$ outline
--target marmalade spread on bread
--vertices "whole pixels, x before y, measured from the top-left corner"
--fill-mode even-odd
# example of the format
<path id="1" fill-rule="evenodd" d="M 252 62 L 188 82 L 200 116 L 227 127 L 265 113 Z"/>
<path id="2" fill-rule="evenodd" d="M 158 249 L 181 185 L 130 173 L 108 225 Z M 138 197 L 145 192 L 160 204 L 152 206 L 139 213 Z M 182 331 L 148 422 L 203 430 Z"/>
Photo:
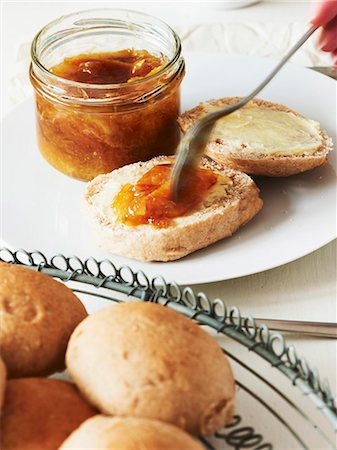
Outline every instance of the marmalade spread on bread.
<path id="1" fill-rule="evenodd" d="M 180 97 L 179 88 L 183 72 L 178 75 L 168 75 L 167 71 L 160 72 L 167 62 L 164 56 L 156 56 L 145 50 L 126 49 L 116 52 L 81 54 L 64 60 L 48 70 L 57 77 L 53 83 L 59 83 L 62 94 L 61 101 L 57 96 L 59 91 L 54 88 L 48 96 L 36 83 L 35 78 L 31 77 L 32 82 L 36 89 L 37 130 L 39 147 L 42 154 L 54 167 L 66 174 L 82 180 L 90 180 L 98 175 L 137 161 L 145 161 L 161 154 L 167 155 L 173 154 L 180 138 L 180 133 L 177 120 L 180 110 Z"/>
<path id="2" fill-rule="evenodd" d="M 199 205 L 211 187 L 216 184 L 218 177 L 214 172 L 209 169 L 201 168 L 191 171 L 178 202 L 173 201 L 170 194 L 170 175 L 173 164 L 161 164 L 153 167 L 140 178 L 136 184 L 128 184 L 124 185 L 115 198 L 112 207 L 118 221 L 130 226 L 135 226 L 143 224 L 151 224 L 158 228 L 163 228 L 170 225 L 172 219 L 183 216 Z"/>

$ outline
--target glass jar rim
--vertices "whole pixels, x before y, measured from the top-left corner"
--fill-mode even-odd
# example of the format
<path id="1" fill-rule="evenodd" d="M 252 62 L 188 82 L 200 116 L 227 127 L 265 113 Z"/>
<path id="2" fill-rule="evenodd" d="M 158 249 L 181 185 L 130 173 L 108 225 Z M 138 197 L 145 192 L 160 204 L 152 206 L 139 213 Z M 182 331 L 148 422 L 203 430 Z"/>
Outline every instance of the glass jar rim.
<path id="1" fill-rule="evenodd" d="M 169 31 L 173 38 L 175 45 L 175 52 L 173 57 L 166 62 L 158 71 L 153 74 L 138 80 L 132 82 L 133 85 L 140 85 L 145 82 L 158 78 L 164 74 L 168 70 L 179 60 L 181 52 L 181 42 L 179 37 L 175 31 L 165 22 L 152 15 L 129 9 L 119 8 L 110 8 L 95 8 L 86 10 L 82 10 L 62 16 L 46 24 L 34 37 L 31 46 L 31 55 L 32 63 L 36 65 L 41 72 L 56 81 L 61 80 L 66 85 L 83 89 L 95 89 L 99 90 L 120 89 L 130 84 L 128 82 L 108 84 L 103 84 L 85 83 L 71 80 L 58 76 L 52 72 L 40 62 L 37 54 L 38 42 L 43 33 L 62 21 L 69 19 L 78 15 L 94 12 L 120 12 L 134 14 L 144 18 L 154 19 Z M 106 18 L 106 20 L 110 20 L 114 18 L 112 16 L 110 19 Z"/>

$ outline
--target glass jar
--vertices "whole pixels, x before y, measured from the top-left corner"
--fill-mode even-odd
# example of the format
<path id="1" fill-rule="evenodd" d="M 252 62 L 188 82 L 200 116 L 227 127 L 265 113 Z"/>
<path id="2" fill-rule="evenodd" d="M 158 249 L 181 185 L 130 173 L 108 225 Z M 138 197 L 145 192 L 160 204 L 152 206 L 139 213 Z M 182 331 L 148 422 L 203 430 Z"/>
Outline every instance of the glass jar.
<path id="1" fill-rule="evenodd" d="M 185 64 L 181 54 L 181 46 L 179 38 L 171 28 L 157 18 L 134 11 L 114 9 L 103 9 L 79 12 L 59 18 L 46 26 L 37 34 L 32 43 L 30 76 L 35 92 L 38 142 L 41 153 L 49 163 L 65 174 L 83 180 L 90 180 L 99 174 L 109 172 L 114 169 L 136 161 L 146 160 L 158 155 L 174 153 L 180 137 L 179 127 L 176 120 L 180 111 L 180 85 L 185 72 Z M 59 64 L 66 58 L 90 53 L 113 52 L 125 49 L 146 50 L 151 54 L 162 57 L 164 62 L 157 72 L 129 83 L 111 84 L 90 84 L 68 80 L 52 73 L 50 69 Z"/>

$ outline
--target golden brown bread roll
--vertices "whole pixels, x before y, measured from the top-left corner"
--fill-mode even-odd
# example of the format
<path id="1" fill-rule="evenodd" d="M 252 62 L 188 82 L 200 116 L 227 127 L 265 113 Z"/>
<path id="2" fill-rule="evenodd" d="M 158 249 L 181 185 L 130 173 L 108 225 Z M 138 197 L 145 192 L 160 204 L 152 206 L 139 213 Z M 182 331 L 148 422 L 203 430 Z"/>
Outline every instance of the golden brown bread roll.
<path id="1" fill-rule="evenodd" d="M 69 437 L 60 448 L 60 450 L 80 449 L 119 450 L 138 450 L 142 449 L 151 450 L 205 450 L 202 445 L 186 433 L 175 426 L 165 423 L 148 419 L 130 418 L 115 418 L 98 415 L 86 421 L 76 430 Z"/>
<path id="2" fill-rule="evenodd" d="M 1 320 L 0 341 L 1 355 L 6 365 L 9 377 L 38 376 L 52 373 L 64 369 L 64 359 L 66 348 L 70 335 L 77 324 L 87 316 L 86 310 L 80 301 L 69 288 L 48 276 L 30 269 L 21 267 L 6 263 L 0 263 L 0 316 Z"/>
<path id="3" fill-rule="evenodd" d="M 1 414 L 4 398 L 6 382 L 6 379 L 7 373 L 5 365 L 3 361 L 0 356 L 0 414 Z"/>
<path id="4" fill-rule="evenodd" d="M 208 435 L 220 428 L 232 418 L 234 407 L 235 385 L 230 365 L 215 339 L 190 320 L 176 312 L 157 304 L 137 302 L 131 302 L 106 308 L 88 317 L 76 328 L 69 342 L 66 357 L 68 371 L 81 391 L 89 401 L 104 413 L 109 415 L 143 417 L 171 423 L 180 427 L 193 434 Z"/>
<path id="5" fill-rule="evenodd" d="M 81 398 L 76 388 L 70 383 L 60 380 L 45 378 L 20 378 L 22 379 L 9 380 L 7 384 L 4 408 L 1 423 L 0 446 L 1 450 L 56 450 L 69 435 L 74 430 L 84 421 L 95 414 L 94 410 Z"/>

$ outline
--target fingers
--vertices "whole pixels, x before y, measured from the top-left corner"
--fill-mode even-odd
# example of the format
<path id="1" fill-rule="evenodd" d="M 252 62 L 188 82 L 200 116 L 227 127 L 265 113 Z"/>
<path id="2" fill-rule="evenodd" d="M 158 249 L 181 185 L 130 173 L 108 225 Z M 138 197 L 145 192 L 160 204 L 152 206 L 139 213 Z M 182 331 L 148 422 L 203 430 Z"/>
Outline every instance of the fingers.
<path id="1" fill-rule="evenodd" d="M 325 25 L 322 29 L 321 34 L 319 40 L 319 45 L 322 50 L 328 52 L 334 53 L 337 49 L 337 15 L 335 18 Z"/>
<path id="2" fill-rule="evenodd" d="M 336 50 L 332 53 L 333 61 L 333 67 L 337 68 L 337 50 Z"/>
<path id="3" fill-rule="evenodd" d="M 317 4 L 317 9 L 313 19 L 312 18 L 311 22 L 313 25 L 322 26 L 326 24 L 332 20 L 333 18 L 337 16 L 337 0 L 326 0 L 322 1 L 322 0 Z"/>

